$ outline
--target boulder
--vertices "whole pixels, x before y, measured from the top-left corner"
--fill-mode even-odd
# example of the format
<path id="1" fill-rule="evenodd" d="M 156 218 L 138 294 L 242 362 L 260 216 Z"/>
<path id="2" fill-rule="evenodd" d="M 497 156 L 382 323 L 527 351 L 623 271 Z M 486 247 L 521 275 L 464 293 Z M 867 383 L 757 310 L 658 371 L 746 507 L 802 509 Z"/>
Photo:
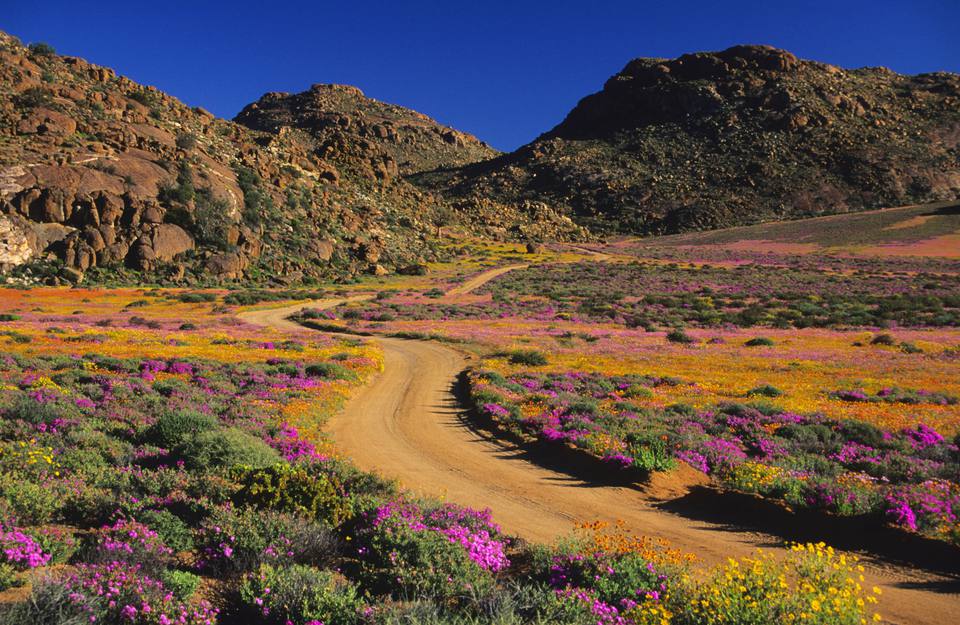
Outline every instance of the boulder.
<path id="1" fill-rule="evenodd" d="M 59 112 L 44 108 L 37 108 L 18 123 L 17 130 L 19 134 L 27 134 L 67 136 L 74 134 L 77 129 L 77 123 L 69 116 Z"/>
<path id="2" fill-rule="evenodd" d="M 322 261 L 329 261 L 333 256 L 335 249 L 335 242 L 328 239 L 321 239 L 319 240 L 315 240 L 311 242 L 311 249 L 317 258 Z"/>
<path id="3" fill-rule="evenodd" d="M 168 262 L 181 253 L 194 249 L 195 245 L 193 239 L 184 229 L 174 224 L 160 224 L 151 231 L 150 244 L 154 251 L 155 259 Z"/>
<path id="4" fill-rule="evenodd" d="M 243 276 L 243 272 L 247 265 L 246 259 L 238 253 L 232 252 L 224 252 L 213 256 L 208 259 L 205 266 L 207 272 L 217 277 L 224 279 L 238 279 Z"/>
<path id="5" fill-rule="evenodd" d="M 28 261 L 34 255 L 34 250 L 30 243 L 27 232 L 21 226 L 9 217 L 0 214 L 0 266 L 18 266 Z"/>

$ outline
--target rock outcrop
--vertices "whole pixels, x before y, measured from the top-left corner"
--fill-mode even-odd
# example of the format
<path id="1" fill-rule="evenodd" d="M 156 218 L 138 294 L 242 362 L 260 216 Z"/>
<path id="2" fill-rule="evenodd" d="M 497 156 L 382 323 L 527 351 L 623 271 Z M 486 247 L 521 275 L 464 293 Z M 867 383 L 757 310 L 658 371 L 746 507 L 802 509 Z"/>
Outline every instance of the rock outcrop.
<path id="1" fill-rule="evenodd" d="M 53 262 L 70 269 L 70 276 L 101 276 L 133 280 L 173 276 L 191 283 L 239 279 L 278 283 L 335 278 L 437 259 L 436 225 L 449 217 L 452 209 L 441 199 L 406 182 L 401 175 L 411 168 L 458 165 L 495 154 L 473 137 L 442 126 L 415 112 L 371 101 L 348 87 L 320 88 L 308 92 L 312 108 L 289 125 L 251 123 L 252 128 L 223 119 L 81 59 L 29 50 L 14 38 L 0 32 L 0 270 L 9 271 L 30 262 Z M 284 98 L 269 95 L 247 110 L 246 121 L 282 110 Z M 303 130 L 304 126 L 340 129 L 317 137 Z"/>

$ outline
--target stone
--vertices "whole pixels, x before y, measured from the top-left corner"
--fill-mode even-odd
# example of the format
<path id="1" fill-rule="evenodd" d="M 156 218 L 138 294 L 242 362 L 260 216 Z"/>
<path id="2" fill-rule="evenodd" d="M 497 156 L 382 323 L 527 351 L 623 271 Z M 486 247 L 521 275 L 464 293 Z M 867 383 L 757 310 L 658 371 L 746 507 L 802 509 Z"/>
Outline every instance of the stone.
<path id="1" fill-rule="evenodd" d="M 71 284 L 78 284 L 82 282 L 84 278 L 84 272 L 74 267 L 64 266 L 60 272 L 60 276 Z"/>
<path id="2" fill-rule="evenodd" d="M 333 256 L 335 249 L 335 242 L 328 239 L 320 239 L 311 242 L 311 250 L 320 261 L 329 261 Z"/>
<path id="3" fill-rule="evenodd" d="M 149 243 L 153 250 L 156 260 L 167 261 L 171 260 L 181 253 L 194 249 L 195 245 L 192 237 L 180 226 L 173 224 L 160 224 L 153 229 L 149 238 Z"/>
<path id="4" fill-rule="evenodd" d="M 20 134 L 30 134 L 47 135 L 68 136 L 74 134 L 77 129 L 77 124 L 71 117 L 59 112 L 44 108 L 40 108 L 35 110 L 18 123 L 17 130 Z"/>
<path id="5" fill-rule="evenodd" d="M 159 224 L 163 222 L 164 214 L 165 211 L 158 205 L 151 204 L 146 207 L 141 215 L 141 222 L 149 224 Z"/>
<path id="6" fill-rule="evenodd" d="M 225 279 L 237 279 L 242 278 L 244 269 L 246 268 L 246 259 L 239 254 L 234 252 L 223 252 L 210 257 L 207 261 L 205 267 L 206 271 L 215 276 Z"/>
<path id="7" fill-rule="evenodd" d="M 34 250 L 30 243 L 28 235 L 20 224 L 16 223 L 9 217 L 0 214 L 0 265 L 19 266 L 28 261 L 34 254 Z"/>

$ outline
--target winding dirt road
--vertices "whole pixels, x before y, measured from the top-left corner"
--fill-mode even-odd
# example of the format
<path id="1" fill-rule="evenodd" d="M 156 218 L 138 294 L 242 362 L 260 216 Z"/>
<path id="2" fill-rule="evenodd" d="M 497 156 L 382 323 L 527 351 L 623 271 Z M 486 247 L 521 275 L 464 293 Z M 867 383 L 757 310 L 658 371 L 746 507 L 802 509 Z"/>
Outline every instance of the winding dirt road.
<path id="1" fill-rule="evenodd" d="M 600 485 L 533 462 L 526 451 L 493 439 L 468 425 L 455 391 L 457 376 L 469 363 L 470 358 L 438 343 L 377 337 L 384 350 L 384 371 L 350 401 L 345 410 L 329 424 L 329 431 L 340 448 L 361 467 L 396 479 L 412 491 L 479 508 L 490 507 L 505 530 L 531 541 L 547 541 L 570 532 L 576 520 L 621 520 L 636 533 L 668 539 L 675 547 L 696 553 L 707 564 L 753 553 L 757 547 L 779 551 L 784 534 L 774 535 L 695 509 L 729 505 L 729 501 L 719 500 L 672 510 L 652 499 L 649 494 L 630 486 Z M 881 612 L 885 620 L 904 625 L 944 625 L 960 621 L 960 589 L 956 578 L 940 571 L 954 568 L 949 562 L 926 564 L 924 569 L 872 558 L 865 558 L 867 585 L 882 587 Z M 334 307 L 345 300 L 327 300 L 240 314 L 245 321 L 288 331 L 304 331 L 285 317 L 305 307 Z M 470 291 L 505 271 L 501 267 L 471 279 Z"/>

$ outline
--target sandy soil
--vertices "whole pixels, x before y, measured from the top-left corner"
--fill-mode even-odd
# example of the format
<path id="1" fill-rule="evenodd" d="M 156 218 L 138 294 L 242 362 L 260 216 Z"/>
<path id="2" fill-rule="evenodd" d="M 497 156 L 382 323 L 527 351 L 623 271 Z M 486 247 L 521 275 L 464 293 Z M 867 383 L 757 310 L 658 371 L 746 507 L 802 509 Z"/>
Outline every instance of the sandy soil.
<path id="1" fill-rule="evenodd" d="M 384 371 L 350 401 L 343 412 L 329 424 L 329 430 L 339 447 L 361 467 L 396 479 L 409 489 L 477 508 L 490 507 L 505 530 L 531 541 L 547 541 L 570 532 L 576 520 L 621 520 L 636 533 L 665 538 L 676 547 L 698 554 L 704 562 L 713 563 L 754 552 L 757 547 L 779 551 L 785 537 L 802 538 L 807 532 L 844 547 L 859 544 L 856 530 L 840 542 L 795 519 L 774 524 L 752 521 L 748 510 L 736 510 L 730 499 L 696 495 L 695 477 L 687 484 L 683 474 L 669 479 L 660 493 L 625 485 L 610 485 L 577 476 L 527 451 L 494 439 L 468 423 L 457 394 L 457 376 L 469 363 L 470 357 L 434 342 L 379 338 L 385 353 Z M 950 572 L 957 570 L 951 550 L 934 545 L 920 567 L 883 557 L 865 554 L 866 584 L 882 587 L 881 611 L 886 621 L 906 625 L 942 625 L 956 622 L 960 611 L 960 584 Z M 241 314 L 246 321 L 286 330 L 303 330 L 285 318 L 300 308 L 335 306 L 344 300 L 333 300 Z M 471 289 L 504 272 L 502 267 L 471 279 Z M 660 501 L 664 492 L 674 497 L 691 486 L 688 494 L 667 502 Z"/>
<path id="2" fill-rule="evenodd" d="M 511 271 L 528 267 L 526 264 L 516 264 L 501 267 L 482 272 L 447 291 L 446 295 L 451 296 L 467 294 L 478 288 L 493 279 Z"/>

